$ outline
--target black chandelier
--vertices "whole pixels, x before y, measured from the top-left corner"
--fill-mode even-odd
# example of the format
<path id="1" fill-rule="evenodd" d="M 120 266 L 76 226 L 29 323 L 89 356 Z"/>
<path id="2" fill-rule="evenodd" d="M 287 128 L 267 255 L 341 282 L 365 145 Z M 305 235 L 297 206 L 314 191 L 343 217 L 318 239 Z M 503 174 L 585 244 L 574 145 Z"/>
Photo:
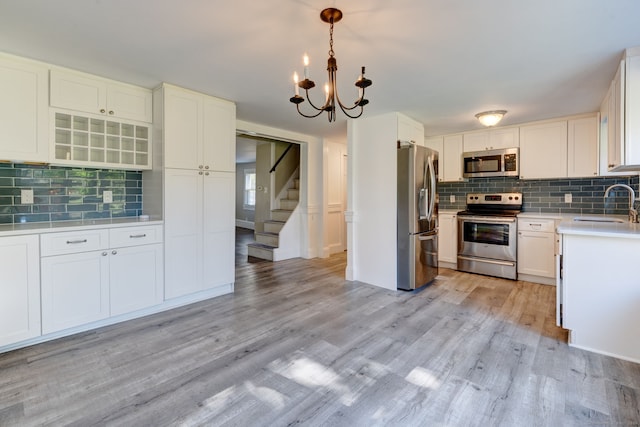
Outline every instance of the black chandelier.
<path id="1" fill-rule="evenodd" d="M 309 118 L 313 118 L 318 116 L 323 112 L 327 111 L 329 123 L 335 121 L 336 117 L 336 103 L 340 108 L 344 114 L 353 119 L 360 117 L 362 115 L 364 106 L 368 104 L 368 100 L 364 98 L 366 88 L 372 85 L 372 81 L 364 77 L 365 67 L 363 66 L 361 70 L 361 74 L 355 84 L 359 89 L 359 96 L 352 107 L 345 106 L 340 100 L 337 89 L 337 62 L 334 56 L 333 45 L 333 33 L 334 23 L 339 22 L 342 17 L 342 12 L 334 8 L 327 8 L 322 11 L 320 15 L 322 21 L 330 24 L 330 45 L 327 69 L 328 73 L 328 83 L 325 84 L 325 94 L 326 96 L 324 105 L 320 107 L 314 105 L 309 96 L 309 89 L 315 88 L 315 83 L 308 78 L 308 57 L 305 53 L 304 60 L 304 80 L 298 82 L 298 75 L 294 72 L 295 95 L 290 98 L 290 102 L 294 103 L 300 115 Z M 317 113 L 308 115 L 304 113 L 300 110 L 300 104 L 304 102 L 305 98 Z M 299 92 L 299 88 L 305 89 L 305 97 L 300 96 Z M 354 110 L 355 112 L 349 113 Z"/>

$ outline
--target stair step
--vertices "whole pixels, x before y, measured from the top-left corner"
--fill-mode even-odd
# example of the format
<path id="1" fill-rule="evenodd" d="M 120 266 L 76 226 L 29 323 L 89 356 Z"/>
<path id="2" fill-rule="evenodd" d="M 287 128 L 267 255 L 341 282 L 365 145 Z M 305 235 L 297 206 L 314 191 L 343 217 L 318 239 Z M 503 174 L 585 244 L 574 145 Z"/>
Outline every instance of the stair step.
<path id="1" fill-rule="evenodd" d="M 287 192 L 287 199 L 292 200 L 299 200 L 299 190 L 297 189 L 288 189 Z"/>
<path id="2" fill-rule="evenodd" d="M 298 178 L 294 179 L 294 187 L 295 189 L 299 189 L 300 187 L 300 180 L 301 179 Z"/>
<path id="3" fill-rule="evenodd" d="M 284 221 L 280 221 L 268 220 L 264 222 L 264 230 L 265 232 L 274 233 L 279 233 L 282 229 L 284 227 L 285 223 Z"/>
<path id="4" fill-rule="evenodd" d="M 266 260 L 273 261 L 274 256 L 273 253 L 274 248 L 271 246 L 258 243 L 251 243 L 247 245 L 248 251 L 248 256 Z"/>
<path id="5" fill-rule="evenodd" d="M 261 232 L 255 232 L 255 238 L 256 242 L 262 244 L 274 247 L 279 247 L 279 233 Z"/>
<path id="6" fill-rule="evenodd" d="M 293 211 L 292 210 L 282 209 L 273 209 L 275 210 L 271 210 L 271 220 L 286 222 L 290 216 Z"/>
<path id="7" fill-rule="evenodd" d="M 280 205 L 281 209 L 288 210 L 292 211 L 297 206 L 299 201 L 298 200 L 284 199 L 280 199 Z"/>

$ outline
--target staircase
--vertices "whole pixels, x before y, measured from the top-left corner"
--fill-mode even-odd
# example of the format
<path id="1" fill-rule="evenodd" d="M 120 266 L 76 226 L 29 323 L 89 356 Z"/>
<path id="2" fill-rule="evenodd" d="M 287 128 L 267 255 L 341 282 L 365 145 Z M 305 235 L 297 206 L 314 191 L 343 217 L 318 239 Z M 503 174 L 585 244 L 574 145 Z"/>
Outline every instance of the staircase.
<path id="1" fill-rule="evenodd" d="M 285 191 L 286 197 L 279 199 L 279 209 L 272 209 L 270 213 L 270 219 L 264 222 L 264 232 L 255 232 L 255 238 L 256 242 L 248 244 L 248 256 L 261 259 L 272 261 L 274 260 L 274 250 L 279 247 L 279 234 L 299 202 L 299 179 L 296 177 L 290 187 Z"/>

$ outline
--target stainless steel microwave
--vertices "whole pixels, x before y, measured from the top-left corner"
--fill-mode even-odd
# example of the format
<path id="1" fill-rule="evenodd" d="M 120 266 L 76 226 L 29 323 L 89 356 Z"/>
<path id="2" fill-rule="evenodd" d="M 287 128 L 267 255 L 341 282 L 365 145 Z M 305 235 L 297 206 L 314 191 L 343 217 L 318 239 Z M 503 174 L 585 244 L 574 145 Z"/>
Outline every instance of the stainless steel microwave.
<path id="1" fill-rule="evenodd" d="M 509 148 L 469 152 L 465 152 L 462 157 L 463 177 L 467 178 L 476 177 L 488 177 L 519 176 L 519 148 Z"/>

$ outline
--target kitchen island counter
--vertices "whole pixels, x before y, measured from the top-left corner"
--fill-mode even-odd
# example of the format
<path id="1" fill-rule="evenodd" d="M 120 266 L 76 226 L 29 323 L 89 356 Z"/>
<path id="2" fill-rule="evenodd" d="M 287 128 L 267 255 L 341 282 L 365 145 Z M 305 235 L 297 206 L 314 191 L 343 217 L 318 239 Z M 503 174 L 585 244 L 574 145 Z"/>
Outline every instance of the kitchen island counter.
<path id="1" fill-rule="evenodd" d="M 111 228 L 124 227 L 138 225 L 162 225 L 163 221 L 155 219 L 147 220 L 143 220 L 138 217 L 121 217 L 123 218 L 105 219 L 77 220 L 69 221 L 43 222 L 4 224 L 0 225 L 0 237 L 20 235 L 39 234 L 54 232 L 69 231 L 76 231 L 90 228 L 94 229 L 103 228 Z"/>

